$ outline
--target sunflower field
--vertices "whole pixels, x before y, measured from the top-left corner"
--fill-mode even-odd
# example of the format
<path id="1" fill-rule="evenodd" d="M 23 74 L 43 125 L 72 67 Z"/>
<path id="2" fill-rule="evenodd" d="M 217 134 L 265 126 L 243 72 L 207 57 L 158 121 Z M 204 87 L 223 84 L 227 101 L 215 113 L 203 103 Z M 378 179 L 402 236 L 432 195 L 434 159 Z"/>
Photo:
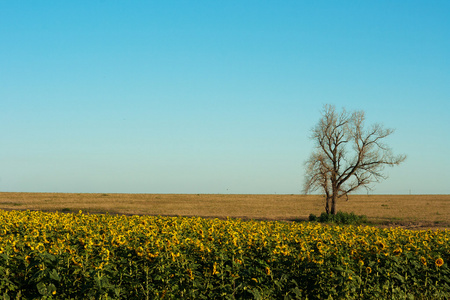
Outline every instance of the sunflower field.
<path id="1" fill-rule="evenodd" d="M 0 211 L 0 299 L 450 299 L 450 230 L 429 230 L 415 231 L 396 228 L 384 229 L 366 226 L 335 226 L 304 222 L 299 223 L 209 219 L 194 217 L 166 217 L 95 214 L 50 213 L 31 211 Z"/>

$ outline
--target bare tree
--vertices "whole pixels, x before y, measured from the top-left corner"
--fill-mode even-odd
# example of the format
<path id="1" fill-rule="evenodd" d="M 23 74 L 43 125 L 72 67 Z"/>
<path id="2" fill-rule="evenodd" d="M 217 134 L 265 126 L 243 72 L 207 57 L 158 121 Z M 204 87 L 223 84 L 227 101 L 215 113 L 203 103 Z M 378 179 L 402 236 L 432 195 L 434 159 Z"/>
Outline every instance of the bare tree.
<path id="1" fill-rule="evenodd" d="M 348 199 L 348 194 L 362 187 L 371 190 L 371 184 L 387 178 L 382 172 L 385 166 L 391 166 L 398 165 L 406 159 L 405 155 L 394 156 L 390 148 L 381 141 L 393 133 L 393 129 L 385 129 L 379 124 L 374 124 L 368 129 L 364 128 L 365 115 L 363 111 L 347 112 L 343 109 L 341 113 L 336 112 L 335 107 L 331 105 L 325 105 L 323 111 L 321 119 L 313 129 L 311 138 L 315 141 L 315 149 L 306 163 L 306 176 L 303 190 L 305 194 L 319 190 L 325 194 L 325 208 L 327 214 L 336 214 L 336 203 L 338 199 L 344 196 Z"/>

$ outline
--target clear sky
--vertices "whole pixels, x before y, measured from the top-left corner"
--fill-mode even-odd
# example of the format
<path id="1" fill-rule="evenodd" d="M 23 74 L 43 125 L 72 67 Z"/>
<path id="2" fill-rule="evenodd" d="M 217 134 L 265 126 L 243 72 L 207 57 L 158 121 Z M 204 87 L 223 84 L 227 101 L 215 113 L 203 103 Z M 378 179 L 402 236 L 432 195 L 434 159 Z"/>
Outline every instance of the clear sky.
<path id="1" fill-rule="evenodd" d="M 31 192 L 184 193 L 301 193 L 305 164 L 314 144 L 309 138 L 311 128 L 318 122 L 323 104 L 329 103 L 348 110 L 365 110 L 368 124 L 379 122 L 397 131 L 386 141 L 397 154 L 408 154 L 408 160 L 398 167 L 385 169 L 390 179 L 374 186 L 373 194 L 450 194 L 450 1 L 354 1 L 0 1 L 0 191 Z"/>

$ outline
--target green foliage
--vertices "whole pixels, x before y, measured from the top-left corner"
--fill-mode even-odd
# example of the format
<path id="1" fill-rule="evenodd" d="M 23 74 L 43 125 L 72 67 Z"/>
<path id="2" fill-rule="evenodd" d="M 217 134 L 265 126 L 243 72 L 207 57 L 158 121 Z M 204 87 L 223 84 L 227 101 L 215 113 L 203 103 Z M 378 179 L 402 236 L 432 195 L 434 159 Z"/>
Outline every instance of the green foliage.
<path id="1" fill-rule="evenodd" d="M 346 225 L 356 225 L 367 224 L 368 221 L 366 216 L 364 215 L 355 215 L 352 211 L 351 213 L 343 212 L 339 212 L 334 215 L 332 214 L 323 213 L 318 217 L 313 214 L 310 214 L 309 219 L 309 221 L 313 221 L 323 223 L 343 224 Z"/>

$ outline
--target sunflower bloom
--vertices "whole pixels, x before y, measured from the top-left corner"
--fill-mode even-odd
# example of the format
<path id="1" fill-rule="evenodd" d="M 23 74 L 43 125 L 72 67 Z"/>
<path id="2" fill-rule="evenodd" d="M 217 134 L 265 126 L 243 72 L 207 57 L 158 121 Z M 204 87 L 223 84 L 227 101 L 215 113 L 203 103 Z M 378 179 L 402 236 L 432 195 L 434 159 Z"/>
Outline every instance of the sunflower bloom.
<path id="1" fill-rule="evenodd" d="M 144 255 L 144 251 L 143 247 L 140 246 L 136 248 L 135 251 L 138 256 L 142 257 Z"/>
<path id="2" fill-rule="evenodd" d="M 394 250 L 393 253 L 395 255 L 400 255 L 402 253 L 402 249 L 400 248 L 398 248 Z"/>
<path id="3" fill-rule="evenodd" d="M 187 269 L 187 273 L 188 273 L 190 279 L 193 280 L 194 280 L 194 278 L 193 273 L 191 269 Z"/>
<path id="4" fill-rule="evenodd" d="M 36 247 L 37 250 L 41 253 L 45 251 L 45 247 L 42 243 L 38 243 L 38 245 Z"/>
<path id="5" fill-rule="evenodd" d="M 427 261 L 425 257 L 422 256 L 420 259 L 421 263 L 425 266 L 427 265 Z"/>
<path id="6" fill-rule="evenodd" d="M 34 238 L 37 238 L 39 235 L 39 231 L 38 230 L 34 230 L 31 232 L 31 236 Z"/>
<path id="7" fill-rule="evenodd" d="M 82 262 L 80 261 L 82 260 L 78 261 L 74 258 L 76 257 L 72 257 L 72 261 L 76 266 L 81 267 L 83 266 Z"/>
<path id="8" fill-rule="evenodd" d="M 442 258 L 438 258 L 437 260 L 436 258 L 435 264 L 437 267 L 441 267 L 444 263 L 444 262 Z"/>
<path id="9" fill-rule="evenodd" d="M 377 246 L 379 250 L 382 250 L 386 247 L 383 242 L 379 241 L 376 243 L 376 247 Z"/>
<path id="10" fill-rule="evenodd" d="M 217 270 L 217 263 L 215 262 L 213 266 L 213 270 L 212 274 L 215 275 L 215 274 L 219 274 L 219 272 Z"/>

